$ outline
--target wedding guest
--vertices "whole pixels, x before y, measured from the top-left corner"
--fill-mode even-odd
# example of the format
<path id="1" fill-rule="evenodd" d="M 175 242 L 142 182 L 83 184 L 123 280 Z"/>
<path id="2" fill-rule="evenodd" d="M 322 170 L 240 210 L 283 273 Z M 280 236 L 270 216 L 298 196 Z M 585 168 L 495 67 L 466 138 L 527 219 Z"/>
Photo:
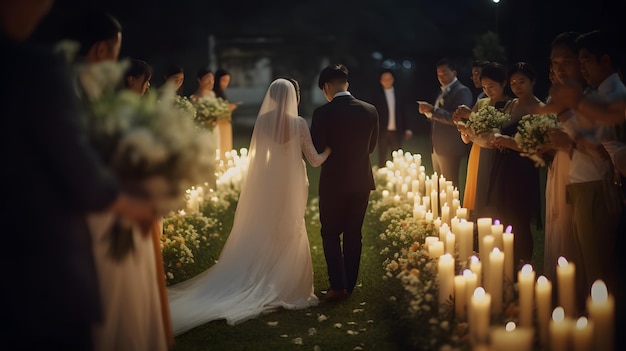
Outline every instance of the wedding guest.
<path id="1" fill-rule="evenodd" d="M 206 96 L 215 97 L 215 93 L 213 90 L 215 81 L 215 77 L 214 73 L 210 70 L 206 68 L 202 68 L 198 70 L 196 75 L 196 79 L 198 86 L 195 92 L 189 97 L 191 101 L 196 101 L 198 98 Z"/>
<path id="2" fill-rule="evenodd" d="M 463 202 L 463 206 L 472 212 L 472 216 L 477 218 L 483 216 L 487 203 L 487 196 L 489 187 L 492 168 L 496 150 L 493 145 L 487 142 L 483 147 L 472 141 L 474 137 L 463 126 L 459 124 L 457 126 L 461 134 L 461 139 L 466 143 L 472 143 L 468 160 L 466 179 Z M 507 76 L 506 69 L 501 63 L 491 62 L 484 65 L 481 71 L 481 84 L 487 96 L 488 97 L 478 100 L 471 110 L 467 105 L 460 105 L 453 114 L 454 121 L 461 121 L 469 118 L 470 113 L 475 113 L 485 106 L 492 106 L 500 110 L 504 109 L 511 98 L 505 94 L 505 88 L 507 84 Z"/>
<path id="3" fill-rule="evenodd" d="M 150 81 L 152 77 L 152 67 L 144 61 L 137 59 L 131 59 L 130 66 L 125 73 L 124 78 L 124 84 L 126 88 L 130 90 L 135 92 L 141 96 L 145 94 L 150 85 Z"/>
<path id="4" fill-rule="evenodd" d="M 142 232 L 133 229 L 127 236 L 116 235 L 115 227 L 118 221 L 114 212 L 104 210 L 90 212 L 86 217 L 93 241 L 93 248 L 103 308 L 103 319 L 94 328 L 94 349 L 103 351 L 132 349 L 141 350 L 165 350 L 173 341 L 168 311 L 164 272 L 157 265 L 163 266 L 160 248 L 160 237 L 162 229 L 157 218 Z M 82 54 L 76 66 L 94 65 L 107 61 L 117 61 L 121 46 L 122 28 L 118 20 L 109 14 L 101 12 L 89 12 L 71 20 L 67 38 L 79 40 Z M 87 100 L 88 96 L 82 95 L 83 100 Z M 127 180 L 122 178 L 121 183 Z"/>
<path id="5" fill-rule="evenodd" d="M 232 137 L 232 113 L 239 105 L 234 103 L 229 103 L 229 115 L 218 118 L 217 129 L 219 136 L 219 142 L 220 158 L 224 161 L 226 158 L 226 152 L 230 152 L 233 148 Z M 214 88 L 215 96 L 228 101 L 225 92 L 229 85 L 231 80 L 231 76 L 229 72 L 224 69 L 218 69 L 215 73 L 215 81 Z"/>
<path id="6" fill-rule="evenodd" d="M 5 150 L 20 150 L 6 153 L 4 160 L 13 166 L 3 169 L 3 179 L 6 185 L 2 198 L 3 213 L 10 218 L 3 226 L 3 231 L 21 246 L 21 250 L 4 250 L 3 259 L 7 265 L 19 262 L 19 269 L 5 270 L 0 288 L 3 292 L 0 339 L 0 348 L 8 350 L 93 350 L 92 327 L 103 318 L 91 238 L 84 219 L 88 213 L 106 210 L 122 215 L 129 221 L 143 224 L 153 222 L 153 208 L 145 203 L 120 192 L 118 180 L 100 161 L 81 133 L 81 115 L 70 77 L 70 71 L 60 58 L 26 41 L 52 6 L 52 1 L 30 0 L 1 0 L 0 5 L 0 49 L 3 54 L 3 63 L 0 68 L 4 83 L 0 88 L 0 102 L 6 135 L 0 139 L 0 145 Z M 34 101 L 30 95 L 20 93 L 29 82 L 42 80 L 49 89 Z"/>
<path id="7" fill-rule="evenodd" d="M 176 94 L 182 95 L 182 89 L 185 77 L 183 67 L 176 65 L 168 65 L 165 69 L 163 74 L 163 78 L 164 84 L 169 83 L 173 84 L 176 90 Z"/>
<path id="8" fill-rule="evenodd" d="M 437 77 L 441 86 L 441 91 L 434 105 L 424 102 L 419 102 L 419 111 L 431 120 L 431 154 L 434 171 L 452 181 L 455 186 L 459 186 L 459 171 L 461 164 L 468 154 L 468 146 L 458 138 L 458 131 L 454 122 L 452 115 L 458 106 L 472 104 L 472 95 L 470 90 L 458 80 L 456 67 L 447 59 L 441 59 L 436 64 Z"/>
<path id="9" fill-rule="evenodd" d="M 472 63 L 471 74 L 471 78 L 475 88 L 479 90 L 474 103 L 481 99 L 486 97 L 486 95 L 482 88 L 481 84 L 480 79 L 482 68 L 488 61 L 476 60 Z"/>
<path id="10" fill-rule="evenodd" d="M 392 152 L 401 148 L 403 139 L 410 139 L 412 136 L 412 132 L 408 126 L 406 114 L 406 105 L 404 97 L 398 91 L 395 86 L 395 77 L 392 71 L 387 69 L 381 72 L 379 76 L 379 81 L 380 85 L 372 99 L 372 103 L 376 108 L 379 115 L 379 123 L 380 125 L 378 139 L 378 168 L 385 167 L 386 161 L 391 159 Z"/>
<path id="11" fill-rule="evenodd" d="M 514 261 L 518 270 L 526 263 L 530 263 L 533 255 L 533 238 L 531 228 L 532 217 L 540 211 L 539 186 L 539 172 L 530 158 L 520 155 L 521 150 L 514 139 L 519 123 L 523 116 L 531 114 L 534 107 L 543 104 L 535 95 L 533 90 L 537 79 L 535 70 L 531 65 L 525 62 L 518 62 L 510 67 L 508 71 L 508 81 L 511 90 L 516 97 L 510 102 L 504 111 L 510 115 L 511 119 L 503 125 L 500 132 L 501 136 L 497 136 L 493 143 L 499 150 L 495 155 L 491 176 L 491 183 L 488 196 L 488 206 L 493 212 L 487 214 L 493 217 L 499 217 L 501 222 L 512 226 L 515 234 L 514 247 Z M 536 218 L 537 222 L 542 219 Z"/>

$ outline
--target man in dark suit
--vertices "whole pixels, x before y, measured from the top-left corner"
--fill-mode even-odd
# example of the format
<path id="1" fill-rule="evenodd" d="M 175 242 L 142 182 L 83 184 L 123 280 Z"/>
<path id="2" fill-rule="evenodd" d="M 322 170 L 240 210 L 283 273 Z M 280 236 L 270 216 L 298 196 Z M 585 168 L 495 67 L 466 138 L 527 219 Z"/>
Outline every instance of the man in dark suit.
<path id="1" fill-rule="evenodd" d="M 396 150 L 401 149 L 403 138 L 410 139 L 412 136 L 412 132 L 408 126 L 405 110 L 406 109 L 405 100 L 402 95 L 398 93 L 394 86 L 395 78 L 391 70 L 383 70 L 379 77 L 381 88 L 377 90 L 372 100 L 372 104 L 375 106 L 378 113 L 379 119 L 378 154 L 378 167 L 384 167 L 387 160 L 391 159 L 391 153 Z"/>
<path id="2" fill-rule="evenodd" d="M 353 97 L 348 91 L 348 69 L 340 64 L 325 67 L 320 73 L 318 84 L 329 103 L 319 107 L 313 112 L 311 129 L 312 139 L 317 150 L 324 150 L 328 145 L 332 150 L 331 156 L 322 164 L 319 186 L 319 204 L 322 238 L 330 284 L 330 287 L 323 301 L 327 302 L 340 300 L 348 297 L 355 287 L 359 269 L 362 244 L 361 240 L 362 236 L 361 229 L 368 203 L 370 191 L 375 188 L 370 160 L 370 155 L 375 149 L 378 132 L 378 116 L 374 106 Z M 343 246 L 340 238 L 343 232 Z"/>
<path id="3" fill-rule="evenodd" d="M 84 220 L 85 213 L 106 210 L 116 212 L 135 222 L 150 223 L 155 219 L 153 209 L 148 205 L 120 193 L 117 180 L 99 160 L 80 133 L 78 107 L 71 82 L 69 70 L 55 57 L 44 50 L 24 43 L 52 5 L 51 0 L 0 0 L 0 49 L 3 54 L 3 63 L 0 68 L 4 82 L 0 89 L 0 107 L 4 134 L 0 141 L 0 147 L 4 152 L 2 208 L 6 219 L 2 227 L 3 236 L 10 239 L 13 247 L 4 251 L 2 257 L 5 269 L 0 288 L 3 292 L 1 321 L 4 327 L 0 333 L 0 348 L 10 350 L 88 350 L 92 349 L 91 328 L 101 317 L 99 292 L 92 250 L 91 238 Z M 22 93 L 35 81 L 45 82 L 47 92 L 36 96 Z"/>
<path id="4" fill-rule="evenodd" d="M 462 84 L 457 78 L 456 68 L 446 59 L 441 59 L 436 63 L 437 76 L 441 86 L 441 91 L 434 105 L 424 102 L 419 102 L 419 112 L 425 115 L 432 120 L 431 129 L 432 160 L 434 171 L 452 181 L 455 186 L 459 186 L 459 174 L 460 162 L 468 155 L 469 147 L 462 141 L 452 118 L 452 114 L 459 105 L 472 106 L 472 94 L 469 88 Z"/>

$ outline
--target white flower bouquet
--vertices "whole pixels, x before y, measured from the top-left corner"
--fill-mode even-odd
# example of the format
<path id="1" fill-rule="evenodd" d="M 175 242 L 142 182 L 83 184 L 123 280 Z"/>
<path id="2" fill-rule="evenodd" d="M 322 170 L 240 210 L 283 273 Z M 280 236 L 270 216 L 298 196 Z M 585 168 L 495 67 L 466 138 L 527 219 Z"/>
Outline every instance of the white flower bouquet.
<path id="1" fill-rule="evenodd" d="M 196 111 L 195 121 L 200 125 L 209 130 L 213 130 L 214 127 L 219 118 L 230 118 L 228 101 L 218 97 L 205 96 L 198 99 L 194 104 Z"/>
<path id="2" fill-rule="evenodd" d="M 522 150 L 521 155 L 529 157 L 535 161 L 536 166 L 545 166 L 545 161 L 536 154 L 539 148 L 550 141 L 549 135 L 549 131 L 554 128 L 558 128 L 560 125 L 557 118 L 554 114 L 530 114 L 522 117 L 517 126 L 517 132 L 514 136 L 514 139 L 520 149 Z"/>
<path id="3" fill-rule="evenodd" d="M 190 118 L 191 119 L 195 119 L 196 117 L 196 108 L 193 103 L 193 102 L 188 99 L 187 97 L 183 96 L 177 96 L 174 102 L 175 106 L 180 110 L 183 115 Z"/>
<path id="4" fill-rule="evenodd" d="M 490 142 L 493 138 L 493 134 L 499 131 L 502 125 L 512 117 L 510 115 L 499 110 L 492 106 L 484 106 L 476 112 L 471 113 L 469 119 L 465 124 L 465 128 L 472 137 L 472 141 L 478 144 L 482 147 L 493 148 Z"/>

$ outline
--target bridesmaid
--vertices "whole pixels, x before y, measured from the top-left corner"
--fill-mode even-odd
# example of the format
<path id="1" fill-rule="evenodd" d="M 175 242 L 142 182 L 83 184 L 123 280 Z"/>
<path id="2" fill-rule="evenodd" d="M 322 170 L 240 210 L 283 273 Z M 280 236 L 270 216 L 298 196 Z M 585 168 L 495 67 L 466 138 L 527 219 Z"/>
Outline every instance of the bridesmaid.
<path id="1" fill-rule="evenodd" d="M 219 143 L 220 158 L 225 161 L 225 153 L 229 152 L 233 149 L 232 134 L 232 113 L 239 105 L 230 102 L 229 107 L 229 114 L 223 118 L 218 119 L 217 128 L 220 142 Z M 224 69 L 218 69 L 215 73 L 215 81 L 214 88 L 215 96 L 228 101 L 226 97 L 225 92 L 230 83 L 231 77 L 230 73 Z"/>
<path id="2" fill-rule="evenodd" d="M 182 95 L 182 88 L 184 81 L 185 76 L 184 75 L 184 71 L 182 67 L 177 65 L 169 65 L 165 70 L 163 75 L 164 85 L 169 82 L 173 83 L 176 89 L 176 95 Z"/>
<path id="3" fill-rule="evenodd" d="M 485 208 L 487 204 L 487 194 L 490 180 L 492 164 L 496 149 L 481 147 L 477 144 L 473 143 L 469 155 L 463 206 L 472 212 L 472 218 L 476 218 L 485 216 Z M 485 106 L 493 106 L 502 110 L 510 99 L 505 93 L 505 88 L 507 84 L 506 69 L 503 65 L 493 62 L 489 62 L 482 67 L 480 79 L 483 90 L 487 97 L 478 100 L 472 109 L 464 105 L 459 106 L 452 116 L 457 121 L 469 118 L 470 113 L 476 112 L 481 108 Z M 472 142 L 472 137 L 463 127 L 458 125 L 462 140 L 466 143 Z"/>
<path id="4" fill-rule="evenodd" d="M 529 114 L 539 106 L 544 105 L 534 94 L 533 89 L 536 82 L 536 72 L 528 63 L 518 62 L 510 68 L 508 77 L 511 90 L 516 97 L 508 105 L 504 111 L 511 115 L 511 119 L 501 128 L 501 136 L 495 138 L 494 144 L 499 150 L 495 155 L 491 176 L 491 184 L 488 195 L 488 208 L 494 211 L 506 225 L 512 225 L 515 234 L 514 247 L 514 262 L 519 265 L 518 270 L 524 263 L 531 263 L 533 251 L 533 238 L 531 228 L 532 215 L 539 210 L 539 172 L 530 158 L 520 155 L 520 150 L 513 137 L 517 131 L 517 127 L 522 117 Z"/>
<path id="5" fill-rule="evenodd" d="M 216 96 L 214 90 L 215 76 L 213 72 L 206 68 L 202 68 L 198 70 L 196 75 L 196 79 L 198 86 L 195 92 L 189 97 L 191 101 L 197 101 L 198 98 L 206 96 L 212 97 Z"/>

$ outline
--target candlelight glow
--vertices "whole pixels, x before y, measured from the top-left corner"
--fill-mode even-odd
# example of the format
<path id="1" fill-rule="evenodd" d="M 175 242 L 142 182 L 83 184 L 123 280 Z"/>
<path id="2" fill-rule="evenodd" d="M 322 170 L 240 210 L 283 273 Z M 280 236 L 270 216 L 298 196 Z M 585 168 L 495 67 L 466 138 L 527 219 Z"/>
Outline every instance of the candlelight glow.
<path id="1" fill-rule="evenodd" d="M 501 223 L 499 219 L 495 219 L 493 223 L 495 225 L 500 225 Z"/>
<path id="2" fill-rule="evenodd" d="M 527 276 L 529 276 L 532 272 L 533 270 L 532 265 L 528 264 L 526 264 L 521 268 L 522 275 Z"/>
<path id="3" fill-rule="evenodd" d="M 588 323 L 588 322 L 587 318 L 583 316 L 583 317 L 578 318 L 578 319 L 576 323 L 576 328 L 579 329 L 583 329 L 587 327 Z"/>
<path id="4" fill-rule="evenodd" d="M 569 264 L 567 260 L 568 259 L 566 259 L 562 256 L 560 256 L 557 261 L 559 266 L 561 267 L 565 267 Z"/>
<path id="5" fill-rule="evenodd" d="M 561 322 L 563 321 L 565 317 L 565 313 L 563 307 L 559 307 L 561 306 L 555 308 L 552 314 L 552 319 L 556 322 Z"/>
<path id="6" fill-rule="evenodd" d="M 505 232 L 507 233 L 511 233 L 512 231 L 512 227 L 510 224 L 508 227 L 507 225 Z"/>
<path id="7" fill-rule="evenodd" d="M 591 290 L 591 297 L 594 302 L 603 302 L 607 301 L 608 297 L 608 293 L 607 288 L 605 284 L 602 280 L 596 280 L 593 284 Z"/>
<path id="8" fill-rule="evenodd" d="M 508 332 L 514 331 L 516 327 L 516 324 L 513 322 L 508 322 L 505 327 L 505 330 Z"/>
<path id="9" fill-rule="evenodd" d="M 463 270 L 462 274 L 464 275 L 462 276 L 468 277 L 472 275 L 474 273 L 470 270 L 468 269 L 464 269 L 466 270 Z"/>
<path id="10" fill-rule="evenodd" d="M 479 259 L 478 257 L 474 255 L 475 256 L 471 256 L 470 261 L 471 259 L 471 264 L 475 264 L 479 263 Z"/>
<path id="11" fill-rule="evenodd" d="M 537 284 L 540 286 L 544 286 L 548 285 L 549 281 L 548 280 L 545 276 L 541 275 L 537 280 Z"/>
<path id="12" fill-rule="evenodd" d="M 485 291 L 483 287 L 479 287 L 475 289 L 474 294 L 473 294 L 475 299 L 483 299 L 485 296 Z"/>

